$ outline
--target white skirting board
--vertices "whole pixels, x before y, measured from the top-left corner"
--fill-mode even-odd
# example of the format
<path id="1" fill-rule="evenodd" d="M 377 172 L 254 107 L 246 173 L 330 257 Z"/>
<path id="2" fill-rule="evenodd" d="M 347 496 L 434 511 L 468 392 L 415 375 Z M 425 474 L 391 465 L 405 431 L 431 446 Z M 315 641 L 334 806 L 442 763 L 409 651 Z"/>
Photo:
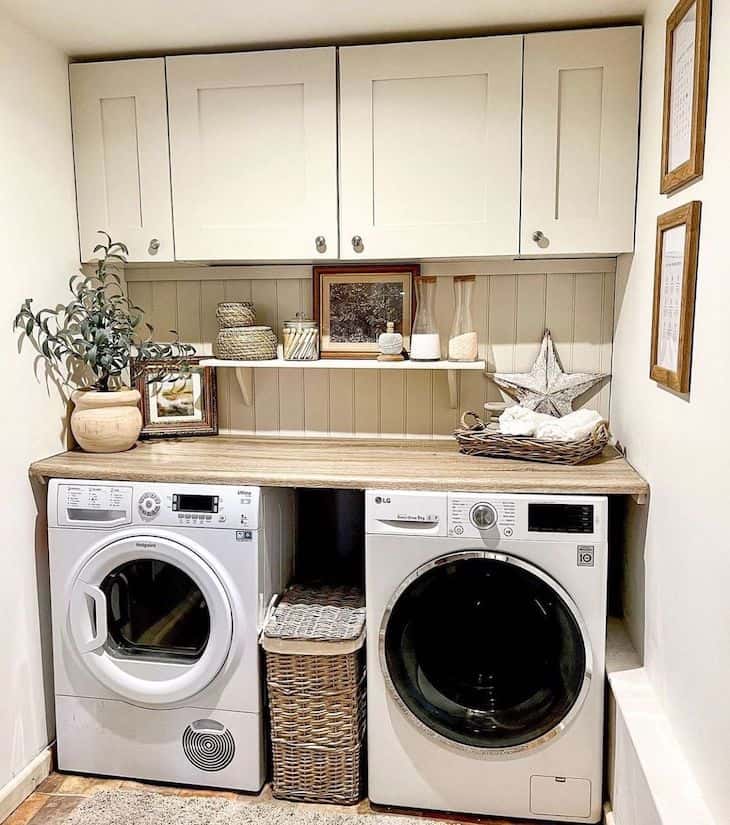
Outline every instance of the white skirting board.
<path id="1" fill-rule="evenodd" d="M 4 786 L 0 790 L 0 822 L 4 821 L 41 783 L 51 772 L 53 764 L 52 746 L 48 746 Z"/>

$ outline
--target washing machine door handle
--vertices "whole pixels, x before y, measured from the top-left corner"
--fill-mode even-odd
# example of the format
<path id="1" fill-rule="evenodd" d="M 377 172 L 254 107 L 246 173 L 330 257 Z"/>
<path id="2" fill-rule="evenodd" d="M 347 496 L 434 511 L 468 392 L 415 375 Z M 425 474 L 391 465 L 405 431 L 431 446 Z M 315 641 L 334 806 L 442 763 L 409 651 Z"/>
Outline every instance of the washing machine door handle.
<path id="1" fill-rule="evenodd" d="M 79 647 L 82 652 L 91 652 L 103 646 L 106 641 L 108 633 L 107 620 L 107 603 L 105 594 L 99 587 L 83 582 L 76 595 L 77 602 L 81 600 L 85 603 L 76 605 L 74 622 L 81 622 L 88 627 L 90 634 L 88 639 L 79 640 Z"/>

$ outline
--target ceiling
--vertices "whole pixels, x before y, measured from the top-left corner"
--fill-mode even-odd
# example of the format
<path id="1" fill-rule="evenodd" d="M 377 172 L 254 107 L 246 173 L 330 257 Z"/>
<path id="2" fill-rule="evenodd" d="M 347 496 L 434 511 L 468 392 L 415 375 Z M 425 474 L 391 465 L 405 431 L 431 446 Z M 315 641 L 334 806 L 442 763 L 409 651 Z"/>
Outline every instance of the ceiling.
<path id="1" fill-rule="evenodd" d="M 520 31 L 639 21 L 648 0 L 612 0 L 608 3 L 591 0 L 258 0 L 113 0 L 0 0 L 0 8 L 6 9 L 12 18 L 49 40 L 74 57 L 156 54 L 288 45 L 293 44 L 350 43 L 405 39 L 417 37 Z"/>

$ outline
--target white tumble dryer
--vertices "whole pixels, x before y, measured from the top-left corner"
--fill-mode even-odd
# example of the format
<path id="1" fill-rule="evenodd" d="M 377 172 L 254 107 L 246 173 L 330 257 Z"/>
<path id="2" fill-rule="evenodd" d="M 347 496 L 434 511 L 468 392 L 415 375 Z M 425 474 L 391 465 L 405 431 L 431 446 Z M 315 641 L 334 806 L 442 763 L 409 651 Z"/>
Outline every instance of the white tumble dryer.
<path id="1" fill-rule="evenodd" d="M 48 493 L 48 513 L 58 759 L 61 770 L 255 791 L 262 787 L 266 774 L 257 633 L 269 600 L 287 584 L 292 567 L 293 499 L 290 491 L 241 486 L 52 480 Z"/>
<path id="2" fill-rule="evenodd" d="M 369 797 L 382 805 L 506 816 L 593 823 L 601 820 L 603 703 L 607 570 L 607 499 L 603 497 L 368 491 L 366 499 L 366 591 L 367 609 Z"/>

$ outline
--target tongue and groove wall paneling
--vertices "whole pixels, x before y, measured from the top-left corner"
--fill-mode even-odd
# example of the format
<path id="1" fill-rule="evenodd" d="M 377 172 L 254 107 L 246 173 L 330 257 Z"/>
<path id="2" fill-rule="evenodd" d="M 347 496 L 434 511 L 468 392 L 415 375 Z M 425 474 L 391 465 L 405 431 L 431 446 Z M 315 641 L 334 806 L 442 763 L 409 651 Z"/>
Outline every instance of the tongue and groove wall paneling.
<path id="1" fill-rule="evenodd" d="M 446 372 L 413 371 L 270 369 L 254 369 L 253 406 L 245 406 L 232 370 L 218 370 L 220 431 L 237 434 L 340 435 L 366 436 L 449 437 L 464 410 L 482 411 L 483 402 L 503 398 L 494 384 L 478 373 L 458 374 L 458 409 L 450 409 Z M 423 264 L 424 271 L 439 275 L 437 315 L 445 355 L 453 308 L 453 274 L 477 272 L 472 310 L 480 341 L 480 357 L 486 359 L 489 371 L 528 370 L 538 350 L 544 326 L 550 327 L 565 369 L 610 372 L 613 328 L 614 273 L 612 261 L 551 261 L 549 271 L 539 272 L 540 263 L 502 262 Z M 280 334 L 281 324 L 299 312 L 311 313 L 311 268 L 303 266 L 281 267 L 187 267 L 126 270 L 130 296 L 148 311 L 148 317 L 158 330 L 177 329 L 182 339 L 211 346 L 217 333 L 216 304 L 223 300 L 254 300 L 259 322 L 271 325 Z M 583 401 L 607 415 L 610 383 Z"/>

